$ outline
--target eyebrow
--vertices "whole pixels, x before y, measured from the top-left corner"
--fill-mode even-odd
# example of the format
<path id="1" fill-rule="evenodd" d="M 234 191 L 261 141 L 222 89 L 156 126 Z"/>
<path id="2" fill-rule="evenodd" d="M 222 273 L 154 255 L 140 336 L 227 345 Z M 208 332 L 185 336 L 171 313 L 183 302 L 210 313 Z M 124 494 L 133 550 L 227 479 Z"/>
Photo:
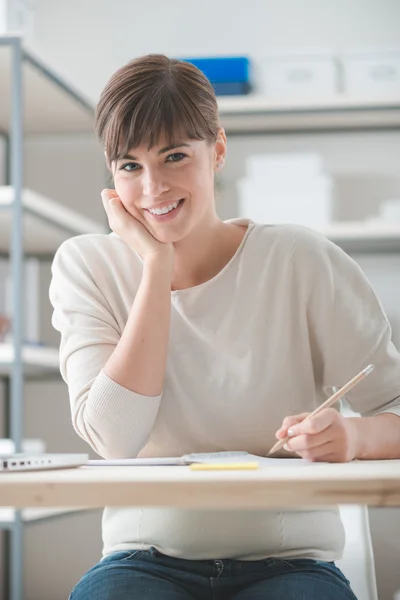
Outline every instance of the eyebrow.
<path id="1" fill-rule="evenodd" d="M 182 147 L 190 147 L 190 143 L 178 143 L 176 144 L 172 144 L 161 149 L 156 153 L 159 155 L 163 154 L 171 150 Z M 119 160 L 129 159 L 134 160 L 139 160 L 134 156 L 130 154 L 126 154 L 126 155 L 120 158 Z"/>

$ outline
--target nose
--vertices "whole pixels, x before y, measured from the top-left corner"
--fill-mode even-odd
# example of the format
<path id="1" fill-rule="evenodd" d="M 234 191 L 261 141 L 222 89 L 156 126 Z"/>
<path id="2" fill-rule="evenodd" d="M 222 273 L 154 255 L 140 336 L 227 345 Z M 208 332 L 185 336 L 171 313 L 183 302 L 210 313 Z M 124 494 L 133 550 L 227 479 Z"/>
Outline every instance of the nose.
<path id="1" fill-rule="evenodd" d="M 156 169 L 150 169 L 148 168 L 144 170 L 142 182 L 143 188 L 143 194 L 154 198 L 158 197 L 171 188 L 163 173 Z"/>

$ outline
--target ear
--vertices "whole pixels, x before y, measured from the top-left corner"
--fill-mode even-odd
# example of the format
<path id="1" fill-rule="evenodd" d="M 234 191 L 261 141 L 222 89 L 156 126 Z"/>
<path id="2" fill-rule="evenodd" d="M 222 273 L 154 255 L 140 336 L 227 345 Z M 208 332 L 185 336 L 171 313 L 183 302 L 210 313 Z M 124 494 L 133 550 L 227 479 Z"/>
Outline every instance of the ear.
<path id="1" fill-rule="evenodd" d="M 226 154 L 227 150 L 227 140 L 224 128 L 220 128 L 217 135 L 217 139 L 215 145 L 215 167 L 216 171 L 221 171 L 225 163 Z"/>

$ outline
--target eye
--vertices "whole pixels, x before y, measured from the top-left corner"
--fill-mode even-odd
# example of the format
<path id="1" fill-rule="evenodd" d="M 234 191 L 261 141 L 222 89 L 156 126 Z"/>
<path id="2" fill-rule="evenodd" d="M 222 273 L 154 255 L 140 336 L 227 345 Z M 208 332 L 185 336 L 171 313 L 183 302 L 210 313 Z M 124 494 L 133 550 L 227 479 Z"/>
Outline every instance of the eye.
<path id="1" fill-rule="evenodd" d="M 122 171 L 130 172 L 137 171 L 140 167 L 141 166 L 137 164 L 139 163 L 130 162 L 122 165 L 119 170 L 124 170 Z"/>
<path id="2" fill-rule="evenodd" d="M 166 160 L 168 162 L 179 162 L 183 160 L 183 159 L 187 157 L 187 155 L 183 153 L 181 153 L 177 152 L 179 153 L 174 153 L 169 155 Z"/>

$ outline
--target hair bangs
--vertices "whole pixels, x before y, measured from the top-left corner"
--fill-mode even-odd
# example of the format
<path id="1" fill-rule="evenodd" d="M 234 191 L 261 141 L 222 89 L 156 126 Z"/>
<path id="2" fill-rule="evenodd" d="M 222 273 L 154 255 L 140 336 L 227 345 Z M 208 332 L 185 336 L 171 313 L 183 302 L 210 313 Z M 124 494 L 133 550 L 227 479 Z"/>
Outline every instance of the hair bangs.
<path id="1" fill-rule="evenodd" d="M 187 107 L 188 98 L 184 99 L 164 86 L 144 102 L 139 102 L 132 108 L 131 103 L 127 104 L 127 109 L 122 121 L 116 118 L 110 120 L 105 142 L 107 155 L 110 163 L 120 159 L 128 154 L 130 150 L 145 144 L 149 150 L 161 142 L 172 145 L 188 139 L 199 140 L 207 139 L 203 132 L 206 124 L 202 115 L 194 105 Z"/>

